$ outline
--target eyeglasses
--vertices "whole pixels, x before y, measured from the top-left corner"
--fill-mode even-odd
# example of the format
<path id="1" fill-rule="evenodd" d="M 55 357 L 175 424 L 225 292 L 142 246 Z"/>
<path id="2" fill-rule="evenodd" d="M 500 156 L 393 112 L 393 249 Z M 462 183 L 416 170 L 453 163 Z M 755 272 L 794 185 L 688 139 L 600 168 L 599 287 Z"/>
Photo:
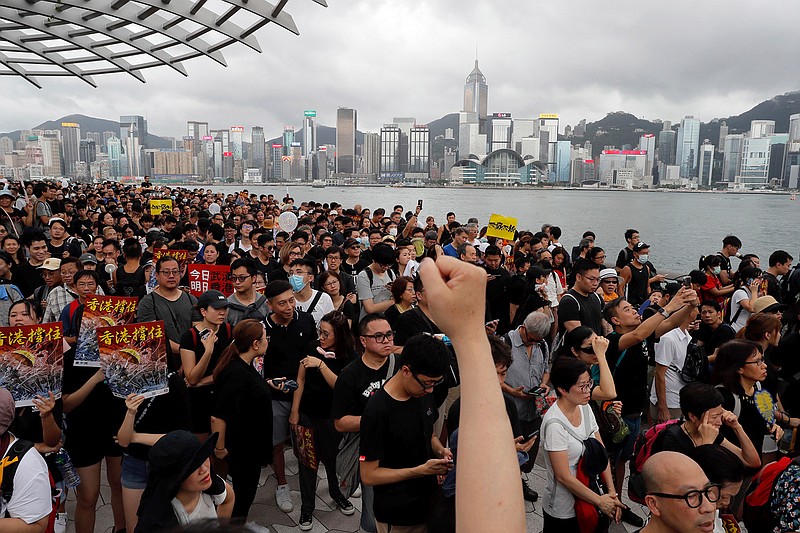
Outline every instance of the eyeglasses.
<path id="1" fill-rule="evenodd" d="M 300 252 L 289 252 L 289 257 L 301 257 L 302 255 L 302 253 Z"/>
<path id="2" fill-rule="evenodd" d="M 766 365 L 766 362 L 763 356 L 760 358 L 753 361 L 745 361 L 744 364 L 764 365 Z"/>
<path id="3" fill-rule="evenodd" d="M 590 391 L 591 389 L 594 385 L 594 381 L 595 380 L 591 379 L 589 381 L 583 384 L 579 384 L 579 383 L 575 385 L 580 391 L 585 393 Z"/>
<path id="4" fill-rule="evenodd" d="M 412 375 L 417 382 L 423 390 L 431 390 L 444 382 L 444 378 L 442 378 L 433 382 L 426 384 L 419 379 L 418 375 L 412 373 Z"/>
<path id="5" fill-rule="evenodd" d="M 613 284 L 618 284 L 618 281 L 615 279 L 605 279 L 600 281 L 602 282 L 600 283 Z"/>
<path id="6" fill-rule="evenodd" d="M 583 276 L 583 278 L 591 282 L 595 282 L 599 281 L 600 278 L 599 277 L 595 277 Z"/>
<path id="7" fill-rule="evenodd" d="M 332 334 L 322 329 L 317 329 L 317 333 L 319 338 L 323 340 L 328 339 Z"/>
<path id="8" fill-rule="evenodd" d="M 242 283 L 254 276 L 246 275 L 229 275 L 229 279 L 234 282 L 237 282 Z"/>
<path id="9" fill-rule="evenodd" d="M 693 490 L 681 495 L 656 492 L 647 493 L 650 495 L 673 499 L 683 499 L 689 508 L 695 509 L 701 506 L 703 498 L 704 496 L 710 503 L 716 503 L 720 497 L 720 485 L 713 484 L 702 490 Z"/>
<path id="10" fill-rule="evenodd" d="M 162 270 L 158 272 L 165 277 L 171 277 L 176 276 L 176 277 L 180 275 L 180 271 L 176 270 L 164 271 L 166 270 Z"/>
<path id="11" fill-rule="evenodd" d="M 371 335 L 362 335 L 362 337 L 369 338 L 373 339 L 375 342 L 382 343 L 393 340 L 395 333 L 392 331 L 382 333 L 378 333 Z"/>
<path id="12" fill-rule="evenodd" d="M 337 280 L 333 280 L 324 284 L 323 283 L 323 287 L 328 288 L 332 288 L 339 285 L 339 281 Z"/>

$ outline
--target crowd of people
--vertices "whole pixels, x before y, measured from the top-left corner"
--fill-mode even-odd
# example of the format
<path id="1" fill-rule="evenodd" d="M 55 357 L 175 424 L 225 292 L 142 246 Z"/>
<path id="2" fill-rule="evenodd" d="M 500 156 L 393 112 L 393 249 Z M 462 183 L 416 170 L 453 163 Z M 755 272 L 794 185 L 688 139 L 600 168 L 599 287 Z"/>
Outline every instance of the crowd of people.
<path id="1" fill-rule="evenodd" d="M 0 194 L 0 326 L 17 326 L 61 321 L 65 343 L 62 396 L 38 397 L 34 407 L 15 408 L 10 393 L 0 388 L 0 476 L 0 532 L 65 531 L 66 456 L 79 477 L 73 521 L 77 533 L 95 532 L 103 461 L 111 496 L 114 532 L 149 533 L 215 518 L 265 530 L 247 517 L 256 498 L 262 468 L 269 467 L 276 480 L 275 503 L 285 514 L 295 510 L 284 461 L 289 448 L 299 458 L 300 531 L 313 529 L 319 467 L 324 464 L 328 498 L 343 515 L 355 514 L 352 498 L 361 498 L 361 529 L 371 532 L 525 531 L 524 500 L 541 503 L 545 533 L 605 531 L 611 521 L 626 522 L 646 532 L 728 531 L 748 513 L 747 488 L 761 480 L 759 470 L 785 455 L 794 456 L 800 413 L 799 313 L 800 274 L 788 252 L 779 249 L 766 258 L 738 253 L 743 243 L 733 235 L 723 238 L 721 251 L 696 250 L 698 269 L 671 279 L 657 269 L 637 231 L 629 228 L 615 262 L 608 242 L 603 249 L 589 230 L 573 248 L 561 243 L 561 228 L 547 223 L 535 231 L 518 230 L 511 240 L 492 236 L 485 220 L 460 221 L 452 211 L 441 222 L 416 207 L 368 208 L 252 194 L 155 187 L 147 180 L 137 185 L 6 184 Z M 73 365 L 85 300 L 95 294 L 138 297 L 137 322 L 164 321 L 170 392 L 150 398 L 113 396 L 101 369 Z M 794 531 L 800 529 L 800 481 L 794 464 L 777 473 L 768 503 L 772 519 L 764 531 Z M 226 266 L 232 294 L 211 290 L 192 296 L 189 263 Z M 542 470 L 547 487 L 541 496 L 525 482 L 532 469 Z M 173 209 L 151 213 L 150 199 L 172 199 Z M 645 506 L 649 521 L 633 510 L 632 501 Z"/>

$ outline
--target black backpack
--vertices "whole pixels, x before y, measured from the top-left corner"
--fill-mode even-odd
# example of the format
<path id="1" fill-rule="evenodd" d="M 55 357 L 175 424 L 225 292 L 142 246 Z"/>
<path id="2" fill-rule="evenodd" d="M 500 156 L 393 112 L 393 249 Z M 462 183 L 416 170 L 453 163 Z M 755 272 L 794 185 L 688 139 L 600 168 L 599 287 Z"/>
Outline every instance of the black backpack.
<path id="1" fill-rule="evenodd" d="M 782 303 L 795 307 L 800 301 L 800 292 L 798 292 L 797 287 L 800 287 L 800 280 L 795 284 L 795 288 L 792 287 L 791 279 L 800 276 L 798 268 L 800 264 L 797 264 L 790 272 L 783 276 L 780 285 L 780 291 Z"/>
<path id="2" fill-rule="evenodd" d="M 673 365 L 672 369 L 677 372 L 682 379 L 688 383 L 695 381 L 706 383 L 710 383 L 710 374 L 708 368 L 708 360 L 707 355 L 703 346 L 698 344 L 696 340 L 692 339 L 688 345 L 683 367 L 679 369 Z"/>

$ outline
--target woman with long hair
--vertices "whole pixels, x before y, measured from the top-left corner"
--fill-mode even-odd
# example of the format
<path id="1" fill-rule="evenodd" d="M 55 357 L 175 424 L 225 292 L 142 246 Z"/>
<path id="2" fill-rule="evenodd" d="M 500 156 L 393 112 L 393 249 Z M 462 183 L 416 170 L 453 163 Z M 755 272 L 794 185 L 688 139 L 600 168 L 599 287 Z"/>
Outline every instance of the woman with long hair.
<path id="1" fill-rule="evenodd" d="M 777 395 L 779 374 L 782 362 L 776 360 L 777 347 L 781 338 L 782 321 L 774 314 L 761 312 L 750 315 L 745 326 L 735 335 L 739 339 L 746 340 L 756 343 L 764 357 L 767 367 L 767 377 L 761 384 L 775 396 Z"/>
<path id="2" fill-rule="evenodd" d="M 769 404 L 766 391 L 762 391 L 760 382 L 767 378 L 767 366 L 759 345 L 751 341 L 733 340 L 726 343 L 719 348 L 714 368 L 714 379 L 723 398 L 722 407 L 738 417 L 739 422 L 764 462 L 764 444 L 769 441 L 772 446 L 783 437 L 783 431 L 774 421 L 774 415 L 771 408 L 766 412 L 762 412 Z M 723 436 L 741 448 L 742 444 L 734 432 L 723 428 Z"/>
<path id="3" fill-rule="evenodd" d="M 13 235 L 5 235 L 0 242 L 0 246 L 5 251 L 11 255 L 13 261 L 13 265 L 11 265 L 12 274 L 15 271 L 17 266 L 26 261 L 20 239 Z"/>
<path id="4" fill-rule="evenodd" d="M 601 476 L 609 492 L 600 496 L 587 487 L 573 474 L 585 450 L 584 441 L 593 438 L 602 444 L 598 425 L 589 404 L 593 385 L 588 366 L 577 358 L 567 357 L 558 357 L 553 364 L 550 375 L 550 381 L 558 396 L 557 400 L 544 415 L 542 423 L 542 434 L 547 482 L 543 501 L 544 533 L 582 533 L 574 507 L 576 498 L 586 501 L 599 509 L 601 513 L 617 522 L 620 518 L 623 506 L 614 487 L 609 463 Z"/>
<path id="5" fill-rule="evenodd" d="M 551 251 L 553 272 L 559 277 L 562 287 L 567 288 L 567 276 L 569 272 L 569 256 L 565 249 L 559 246 L 555 248 Z"/>
<path id="6" fill-rule="evenodd" d="M 415 301 L 415 293 L 413 285 L 413 278 L 406 276 L 402 276 L 397 278 L 390 284 L 390 288 L 395 304 L 387 309 L 384 313 L 389 324 L 393 327 L 398 317 L 403 313 L 411 309 Z"/>
<path id="7" fill-rule="evenodd" d="M 357 301 L 355 293 L 347 295 L 342 294 L 342 283 L 340 277 L 335 273 L 328 271 L 324 271 L 317 278 L 318 285 L 322 291 L 329 295 L 332 301 L 335 310 L 343 312 L 351 326 L 358 317 L 358 312 Z"/>
<path id="8" fill-rule="evenodd" d="M 342 495 L 337 481 L 336 462 L 340 436 L 335 429 L 331 413 L 333 398 L 333 389 L 339 373 L 356 355 L 349 323 L 344 314 L 337 310 L 323 316 L 318 327 L 319 346 L 315 353 L 307 355 L 299 364 L 297 379 L 298 387 L 294 392 L 289 423 L 295 429 L 298 425 L 311 430 L 316 456 L 324 464 L 327 475 L 329 494 L 342 513 L 350 516 L 355 510 L 352 504 Z M 299 525 L 301 531 L 309 531 L 312 527 L 317 478 L 317 471 L 300 461 L 299 471 L 302 504 Z"/>
<path id="9" fill-rule="evenodd" d="M 220 435 L 214 450 L 215 458 L 227 460 L 236 498 L 232 514 L 234 518 L 245 522 L 256 493 L 262 464 L 271 462 L 272 420 L 272 408 L 270 386 L 252 365 L 256 357 L 263 357 L 267 350 L 268 340 L 263 323 L 253 319 L 244 319 L 233 330 L 233 341 L 223 352 L 213 374 L 215 385 L 215 404 L 211 412 L 211 430 Z"/>
<path id="10" fill-rule="evenodd" d="M 761 282 L 761 270 L 755 267 L 749 267 L 742 269 L 740 268 L 734 276 L 734 286 L 736 287 L 731 296 L 730 301 L 730 318 L 729 322 L 736 333 L 745 326 L 749 317 L 754 311 L 755 302 L 759 296 L 759 289 Z"/>

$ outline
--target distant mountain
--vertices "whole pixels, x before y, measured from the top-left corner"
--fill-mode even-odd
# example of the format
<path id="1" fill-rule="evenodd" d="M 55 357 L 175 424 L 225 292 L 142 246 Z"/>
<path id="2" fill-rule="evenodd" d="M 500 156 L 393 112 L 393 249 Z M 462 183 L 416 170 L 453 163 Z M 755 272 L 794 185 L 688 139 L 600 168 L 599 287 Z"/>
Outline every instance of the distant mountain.
<path id="1" fill-rule="evenodd" d="M 638 118 L 630 113 L 618 111 L 606 115 L 602 120 L 586 124 L 586 134 L 583 138 L 575 137 L 571 140 L 580 142 L 591 141 L 593 155 L 599 155 L 605 146 L 621 147 L 627 145 L 637 146 L 641 135 L 649 133 L 655 134 L 663 129 L 663 124 Z"/>
<path id="2" fill-rule="evenodd" d="M 81 135 L 84 139 L 87 132 L 102 133 L 106 131 L 113 131 L 119 137 L 120 127 L 119 122 L 100 118 L 90 117 L 79 114 L 71 114 L 55 120 L 47 121 L 30 129 L 61 129 L 61 122 L 73 122 L 80 125 Z M 149 133 L 148 143 L 151 148 L 172 148 L 172 140 Z M 16 131 L 7 133 L 0 133 L 0 137 L 7 136 L 16 142 L 20 139 L 21 129 Z"/>

